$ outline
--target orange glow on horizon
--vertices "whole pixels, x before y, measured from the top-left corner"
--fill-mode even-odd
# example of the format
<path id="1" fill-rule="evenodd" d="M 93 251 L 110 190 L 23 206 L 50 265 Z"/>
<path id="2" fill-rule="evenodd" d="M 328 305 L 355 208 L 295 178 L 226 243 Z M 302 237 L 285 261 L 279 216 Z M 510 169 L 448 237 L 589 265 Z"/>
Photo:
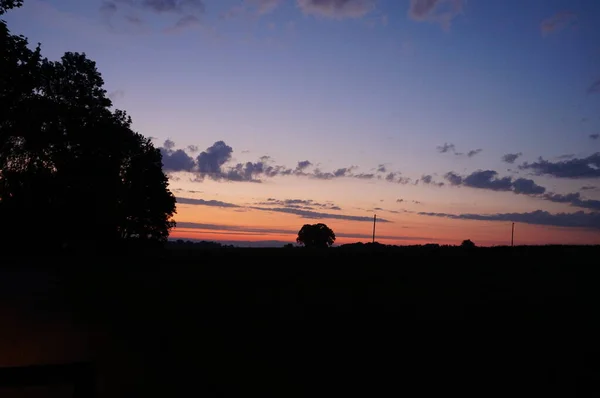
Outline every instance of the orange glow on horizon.
<path id="1" fill-rule="evenodd" d="M 511 222 L 457 220 L 429 217 L 420 217 L 432 221 L 428 223 L 410 223 L 410 227 L 400 227 L 385 223 L 377 224 L 375 240 L 380 243 L 394 245 L 415 245 L 431 243 L 457 245 L 466 239 L 470 239 L 480 246 L 510 245 L 511 231 Z M 248 225 L 241 224 L 225 224 L 214 222 L 209 224 L 210 228 L 203 228 L 201 223 L 198 228 L 175 227 L 170 234 L 171 239 L 241 242 L 275 241 L 295 243 L 297 234 L 294 228 L 286 227 L 280 222 L 274 225 L 269 223 Z M 572 244 L 600 244 L 600 238 L 596 232 L 584 229 L 549 227 L 517 223 L 515 229 L 515 245 Z M 331 223 L 321 220 L 336 232 L 336 245 L 372 241 L 372 224 L 341 221 Z M 320 222 L 316 220 L 295 219 L 293 225 L 297 225 L 299 230 L 303 224 Z"/>
<path id="2" fill-rule="evenodd" d="M 371 242 L 373 226 L 371 219 L 373 213 L 356 210 L 345 213 L 354 216 L 366 217 L 366 221 L 357 221 L 332 218 L 317 219 L 305 218 L 295 214 L 240 207 L 231 207 L 227 208 L 189 205 L 179 205 L 176 219 L 179 224 L 171 233 L 172 239 L 239 242 L 276 241 L 295 243 L 297 233 L 303 224 L 326 223 L 336 234 L 336 244 L 343 244 L 359 242 Z M 409 212 L 384 212 L 377 215 L 376 240 L 381 243 L 395 245 L 413 245 L 431 243 L 457 245 L 468 238 L 480 246 L 510 245 L 512 223 L 508 221 L 492 221 L 464 220 L 422 215 Z M 596 231 L 577 228 L 565 228 L 517 223 L 515 230 L 515 245 L 571 244 L 600 244 L 600 235 Z M 383 218 L 390 222 L 381 222 Z"/>

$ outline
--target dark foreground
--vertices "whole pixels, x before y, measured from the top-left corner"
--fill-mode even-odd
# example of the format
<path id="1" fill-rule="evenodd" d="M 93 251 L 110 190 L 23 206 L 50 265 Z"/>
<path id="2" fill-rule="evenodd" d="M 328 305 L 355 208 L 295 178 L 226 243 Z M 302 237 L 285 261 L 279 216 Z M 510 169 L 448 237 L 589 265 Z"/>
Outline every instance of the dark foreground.
<path id="1" fill-rule="evenodd" d="M 264 397 L 363 396 L 593 396 L 597 392 L 600 373 L 597 326 L 600 317 L 598 247 L 558 247 L 475 249 L 441 248 L 382 249 L 362 248 L 313 251 L 294 249 L 233 249 L 193 250 L 179 246 L 168 250 L 115 256 L 72 255 L 59 257 L 23 256 L 3 259 L 0 280 L 0 367 L 83 362 L 92 365 L 96 395 L 103 397 L 144 396 Z M 64 382 L 62 388 L 47 389 L 60 398 L 72 392 Z M 0 388 L 0 397 L 15 396 L 15 388 Z M 0 371 L 0 383 L 8 384 Z"/>

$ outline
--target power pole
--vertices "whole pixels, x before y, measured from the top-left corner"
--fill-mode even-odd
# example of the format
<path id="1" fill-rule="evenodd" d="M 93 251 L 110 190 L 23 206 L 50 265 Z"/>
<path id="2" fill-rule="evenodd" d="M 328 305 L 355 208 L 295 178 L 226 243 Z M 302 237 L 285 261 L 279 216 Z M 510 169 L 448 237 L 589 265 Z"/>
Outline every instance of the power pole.
<path id="1" fill-rule="evenodd" d="M 375 213 L 374 218 L 373 231 L 373 235 L 372 242 L 375 243 L 375 233 L 376 219 L 376 215 Z"/>
<path id="2" fill-rule="evenodd" d="M 513 221 L 512 226 L 511 243 L 511 247 L 515 246 L 514 245 L 514 228 L 515 224 Z"/>

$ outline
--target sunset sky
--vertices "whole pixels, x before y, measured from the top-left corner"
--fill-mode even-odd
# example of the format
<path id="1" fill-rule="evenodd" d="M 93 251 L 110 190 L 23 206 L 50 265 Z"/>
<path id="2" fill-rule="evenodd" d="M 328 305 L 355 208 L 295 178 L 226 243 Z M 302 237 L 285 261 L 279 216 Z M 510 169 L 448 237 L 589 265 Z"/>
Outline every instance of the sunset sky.
<path id="1" fill-rule="evenodd" d="M 457 244 L 469 238 L 479 245 L 510 245 L 511 225 L 515 221 L 515 244 L 579 243 L 600 245 L 600 0 L 88 0 L 25 0 L 23 7 L 4 15 L 12 32 L 27 36 L 32 46 L 41 41 L 44 56 L 57 60 L 65 51 L 84 52 L 97 63 L 115 108 L 126 110 L 133 119 L 133 127 L 162 149 L 164 169 L 178 200 L 174 238 L 227 241 L 266 241 L 293 242 L 302 224 L 324 222 L 336 232 L 338 244 L 371 240 L 373 214 L 378 214 L 377 241 L 390 244 Z"/>

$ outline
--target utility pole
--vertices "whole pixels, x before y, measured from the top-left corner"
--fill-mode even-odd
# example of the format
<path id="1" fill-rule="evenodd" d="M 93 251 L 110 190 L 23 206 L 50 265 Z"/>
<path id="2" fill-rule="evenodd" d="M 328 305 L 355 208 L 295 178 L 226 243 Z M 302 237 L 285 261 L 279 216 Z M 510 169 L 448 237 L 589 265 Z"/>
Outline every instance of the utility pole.
<path id="1" fill-rule="evenodd" d="M 514 228 L 515 224 L 513 221 L 512 226 L 511 243 L 511 247 L 515 246 L 514 245 Z"/>
<path id="2" fill-rule="evenodd" d="M 372 242 L 375 243 L 375 233 L 376 219 L 376 215 L 375 213 L 374 218 L 373 231 L 373 235 Z"/>

